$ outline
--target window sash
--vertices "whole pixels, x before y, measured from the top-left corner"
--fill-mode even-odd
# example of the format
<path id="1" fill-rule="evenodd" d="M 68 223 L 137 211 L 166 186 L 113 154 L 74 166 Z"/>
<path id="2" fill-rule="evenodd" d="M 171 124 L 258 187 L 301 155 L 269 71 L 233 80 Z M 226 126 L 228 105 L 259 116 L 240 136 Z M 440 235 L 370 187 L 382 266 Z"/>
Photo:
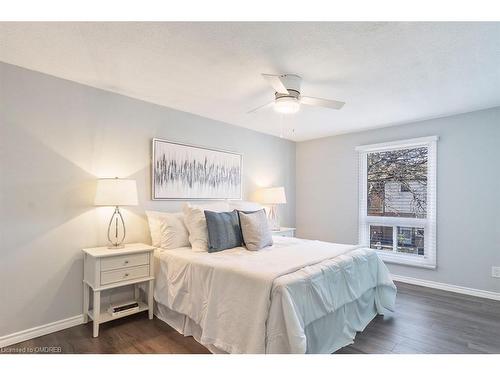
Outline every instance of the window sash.
<path id="1" fill-rule="evenodd" d="M 400 224 L 390 225 L 381 224 L 377 222 L 373 223 L 368 223 L 367 228 L 368 226 L 368 237 L 368 243 L 371 248 L 371 227 L 376 226 L 382 226 L 392 228 L 392 252 L 397 254 L 401 254 L 405 256 L 409 256 L 413 257 L 417 255 L 411 254 L 405 254 L 397 251 L 399 242 L 398 241 L 398 228 L 419 229 L 424 229 L 424 254 L 425 252 L 425 226 L 414 226 L 408 227 Z M 383 254 L 388 254 L 387 250 L 383 250 Z M 422 257 L 421 254 L 417 256 Z"/>
<path id="2" fill-rule="evenodd" d="M 377 251 L 380 257 L 387 262 L 404 264 L 427 268 L 436 268 L 436 164 L 437 136 L 433 136 L 371 145 L 355 147 L 359 154 L 359 243 L 368 247 L 370 243 L 369 232 L 370 225 L 398 226 L 415 227 L 424 228 L 424 256 L 417 256 L 409 254 L 404 254 L 395 252 Z M 369 216 L 367 213 L 367 156 L 369 153 L 403 149 L 418 147 L 428 147 L 427 174 L 427 218 L 418 218 L 379 216 Z"/>

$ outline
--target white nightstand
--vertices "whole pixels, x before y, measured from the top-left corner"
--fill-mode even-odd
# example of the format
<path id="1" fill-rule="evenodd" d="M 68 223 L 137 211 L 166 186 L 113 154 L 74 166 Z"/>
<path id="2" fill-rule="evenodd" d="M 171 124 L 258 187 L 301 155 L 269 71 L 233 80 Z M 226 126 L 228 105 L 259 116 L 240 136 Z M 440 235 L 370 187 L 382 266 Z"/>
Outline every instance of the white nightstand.
<path id="1" fill-rule="evenodd" d="M 295 237 L 295 228 L 281 227 L 280 230 L 272 231 L 272 235 L 274 236 L 291 237 Z"/>
<path id="2" fill-rule="evenodd" d="M 148 310 L 149 319 L 153 319 L 154 255 L 154 247 L 143 244 L 129 244 L 121 249 L 110 249 L 102 247 L 83 249 L 84 255 L 84 285 L 83 308 L 84 322 L 88 322 L 88 318 L 93 319 L 93 337 L 98 337 L 99 324 L 143 311 Z M 101 291 L 126 285 L 134 285 L 134 298 L 139 304 L 139 309 L 132 312 L 124 312 L 115 316 L 108 312 L 106 308 L 101 311 Z M 143 282 L 148 282 L 147 303 L 139 300 L 139 284 Z M 93 309 L 89 311 L 90 288 L 93 292 Z"/>

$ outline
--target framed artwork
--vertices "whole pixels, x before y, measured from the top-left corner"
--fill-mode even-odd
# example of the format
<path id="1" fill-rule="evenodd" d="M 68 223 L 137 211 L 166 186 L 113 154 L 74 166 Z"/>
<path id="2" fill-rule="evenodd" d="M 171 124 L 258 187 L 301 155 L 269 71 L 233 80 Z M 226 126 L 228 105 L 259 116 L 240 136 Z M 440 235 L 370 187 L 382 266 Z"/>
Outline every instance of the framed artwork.
<path id="1" fill-rule="evenodd" d="M 211 200 L 242 199 L 242 155 L 237 153 L 172 142 L 154 138 L 152 148 L 152 200 Z"/>

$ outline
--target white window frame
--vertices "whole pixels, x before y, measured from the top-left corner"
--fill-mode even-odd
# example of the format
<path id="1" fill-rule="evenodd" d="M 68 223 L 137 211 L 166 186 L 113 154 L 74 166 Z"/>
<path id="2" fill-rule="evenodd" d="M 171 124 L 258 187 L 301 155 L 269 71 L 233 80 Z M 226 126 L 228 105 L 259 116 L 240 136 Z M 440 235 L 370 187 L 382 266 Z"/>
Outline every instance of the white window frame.
<path id="1" fill-rule="evenodd" d="M 377 251 L 382 260 L 392 263 L 435 269 L 437 264 L 436 247 L 436 203 L 437 187 L 436 183 L 437 161 L 437 146 L 438 136 L 432 136 L 355 147 L 359 157 L 359 244 L 370 247 L 369 229 L 370 225 L 393 226 L 393 242 L 396 235 L 396 226 L 419 227 L 424 228 L 424 257 L 411 254 L 405 254 L 380 250 Z M 416 147 L 428 147 L 427 174 L 427 211 L 425 219 L 419 218 L 367 216 L 367 157 L 368 153 L 403 149 Z"/>

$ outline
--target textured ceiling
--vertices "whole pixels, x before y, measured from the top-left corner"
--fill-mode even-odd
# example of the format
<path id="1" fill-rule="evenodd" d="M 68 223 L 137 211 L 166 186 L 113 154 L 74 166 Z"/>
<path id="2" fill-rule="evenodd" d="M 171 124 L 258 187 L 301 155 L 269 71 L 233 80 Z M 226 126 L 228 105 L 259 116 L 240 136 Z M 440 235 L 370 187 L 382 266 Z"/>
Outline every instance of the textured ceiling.
<path id="1" fill-rule="evenodd" d="M 481 109 L 500 105 L 500 23 L 359 23 L 0 23 L 0 61 L 9 63 L 121 94 L 298 141 Z M 297 73 L 304 78 L 302 93 L 306 95 L 341 100 L 347 103 L 341 111 L 307 107 L 294 115 L 278 115 L 271 108 L 255 114 L 245 114 L 249 110 L 273 99 L 273 93 L 259 73 Z"/>

